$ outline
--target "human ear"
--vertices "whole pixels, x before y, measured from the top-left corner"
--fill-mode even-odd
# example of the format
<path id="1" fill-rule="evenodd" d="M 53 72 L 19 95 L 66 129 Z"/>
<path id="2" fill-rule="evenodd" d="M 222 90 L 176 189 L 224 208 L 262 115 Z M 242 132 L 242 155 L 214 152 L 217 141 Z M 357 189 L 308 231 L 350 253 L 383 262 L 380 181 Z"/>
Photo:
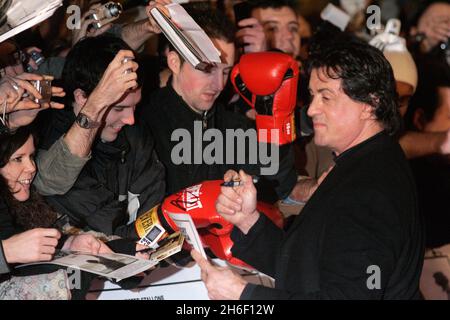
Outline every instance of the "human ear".
<path id="1" fill-rule="evenodd" d="M 81 89 L 77 88 L 73 93 L 74 97 L 74 110 L 75 114 L 78 114 L 81 109 L 83 108 L 87 100 L 86 93 Z"/>
<path id="2" fill-rule="evenodd" d="M 179 55 L 174 51 L 170 51 L 167 55 L 167 64 L 169 68 L 172 72 L 175 75 L 179 74 L 179 73 L 181 69 L 181 61 Z"/>

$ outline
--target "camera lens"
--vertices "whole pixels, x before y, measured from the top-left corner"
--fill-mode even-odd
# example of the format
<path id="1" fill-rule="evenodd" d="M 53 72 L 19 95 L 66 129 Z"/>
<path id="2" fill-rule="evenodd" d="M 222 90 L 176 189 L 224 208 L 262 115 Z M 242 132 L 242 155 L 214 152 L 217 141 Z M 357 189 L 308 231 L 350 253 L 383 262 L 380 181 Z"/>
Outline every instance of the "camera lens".
<path id="1" fill-rule="evenodd" d="M 106 7 L 110 16 L 112 17 L 116 17 L 120 15 L 122 11 L 122 7 L 120 3 L 112 3 L 106 6 Z"/>

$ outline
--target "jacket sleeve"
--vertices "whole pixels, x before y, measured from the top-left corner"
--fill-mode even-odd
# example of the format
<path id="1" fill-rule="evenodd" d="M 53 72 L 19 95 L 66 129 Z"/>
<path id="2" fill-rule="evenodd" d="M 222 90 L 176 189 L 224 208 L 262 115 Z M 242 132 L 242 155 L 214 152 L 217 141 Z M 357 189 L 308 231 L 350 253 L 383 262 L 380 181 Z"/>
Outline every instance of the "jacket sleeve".
<path id="1" fill-rule="evenodd" d="M 154 140 L 149 132 L 137 131 L 140 136 L 137 145 L 132 147 L 136 150 L 132 166 L 133 169 L 131 177 L 129 192 L 129 202 L 135 202 L 128 205 L 128 210 L 133 212 L 129 212 L 130 216 L 135 217 L 139 216 L 158 204 L 162 202 L 165 192 L 165 174 L 164 167 L 158 158 L 154 146 Z M 130 199 L 130 197 L 137 197 L 137 201 L 134 199 Z"/>
<path id="2" fill-rule="evenodd" d="M 10 272 L 10 270 L 7 260 L 6 262 L 6 258 L 4 255 L 3 246 L 1 240 L 0 243 L 0 274 L 5 274 Z"/>
<path id="3" fill-rule="evenodd" d="M 3 240 L 7 239 L 12 236 L 18 232 L 14 225 L 8 209 L 7 205 L 4 200 L 0 196 L 0 274 L 9 273 L 10 269 L 4 253 L 2 241 Z"/>
<path id="4" fill-rule="evenodd" d="M 64 136 L 58 139 L 48 150 L 40 149 L 36 158 L 36 162 L 38 169 L 36 176 L 33 183 L 39 193 L 45 196 L 65 194 L 72 187 L 85 164 L 89 161 L 90 157 L 82 158 L 73 155 L 64 141 Z"/>
<path id="5" fill-rule="evenodd" d="M 259 219 L 245 236 L 238 228 L 234 227 L 231 236 L 234 244 L 231 250 L 233 256 L 238 258 L 244 261 L 258 270 L 273 277 L 275 273 L 275 269 L 279 250 L 284 235 L 284 231 L 273 224 L 271 220 L 267 218 L 264 214 L 261 214 Z"/>
<path id="6" fill-rule="evenodd" d="M 319 258 L 320 291 L 304 294 L 299 292 L 276 289 L 255 285 L 247 285 L 240 299 L 325 299 L 382 299 L 390 277 L 394 270 L 396 261 L 402 250 L 399 239 L 403 238 L 402 224 L 397 220 L 394 206 L 380 194 L 374 191 L 371 196 L 371 200 L 375 205 L 368 205 L 367 201 L 355 199 L 353 203 L 348 202 L 349 197 L 344 197 L 347 201 L 342 200 L 333 208 L 325 227 L 323 244 Z M 369 288 L 372 273 L 368 271 L 370 266 L 377 266 L 381 272 L 380 274 L 379 289 Z M 295 259 L 295 252 L 292 252 L 292 259 Z"/>
<path id="7" fill-rule="evenodd" d="M 46 197 L 47 202 L 57 211 L 70 217 L 71 222 L 77 225 L 82 226 L 87 225 L 92 229 L 110 235 L 116 234 L 116 230 L 119 226 L 126 225 L 128 218 L 126 213 L 127 205 L 127 201 L 120 202 L 116 200 L 113 193 L 95 179 L 91 177 L 83 171 L 72 189 L 68 191 L 65 195 L 59 196 L 54 196 Z"/>

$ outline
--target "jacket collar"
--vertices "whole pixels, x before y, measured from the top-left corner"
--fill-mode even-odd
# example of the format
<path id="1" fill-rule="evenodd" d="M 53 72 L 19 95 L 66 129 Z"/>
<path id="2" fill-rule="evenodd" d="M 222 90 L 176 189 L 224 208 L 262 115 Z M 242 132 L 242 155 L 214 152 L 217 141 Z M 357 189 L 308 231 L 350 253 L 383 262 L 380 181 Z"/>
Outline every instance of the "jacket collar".
<path id="1" fill-rule="evenodd" d="M 333 153 L 335 163 L 338 165 L 347 159 L 352 158 L 359 155 L 367 152 L 373 149 L 374 146 L 385 140 L 389 138 L 388 134 L 384 131 L 382 131 L 369 138 L 345 151 L 338 156 Z"/>

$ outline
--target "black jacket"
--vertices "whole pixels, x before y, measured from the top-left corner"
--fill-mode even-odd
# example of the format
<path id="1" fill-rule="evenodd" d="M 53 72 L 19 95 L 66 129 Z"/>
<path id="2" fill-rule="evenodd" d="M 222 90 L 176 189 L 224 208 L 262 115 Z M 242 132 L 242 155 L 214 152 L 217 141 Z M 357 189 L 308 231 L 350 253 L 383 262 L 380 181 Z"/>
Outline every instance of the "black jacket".
<path id="1" fill-rule="evenodd" d="M 165 189 L 164 170 L 154 151 L 153 140 L 143 132 L 142 128 L 136 125 L 124 127 L 114 142 L 108 143 L 101 142 L 98 137 L 92 148 L 92 157 L 84 167 L 71 190 L 64 195 L 46 197 L 47 202 L 59 212 L 68 215 L 72 224 L 81 227 L 86 227 L 109 235 L 114 234 L 125 238 L 136 239 L 136 235 L 133 223 L 127 225 L 130 219 L 127 211 L 128 207 L 138 208 L 137 217 L 162 201 Z M 68 131 L 75 119 L 74 113 L 70 110 L 58 110 L 52 113 L 50 123 L 43 135 L 41 148 L 47 149 L 63 134 Z"/>
<path id="2" fill-rule="evenodd" d="M 415 178 L 418 190 L 418 195 L 419 211 L 424 219 L 426 244 L 427 248 L 436 248 L 450 243 L 450 219 L 448 199 L 450 192 L 450 161 L 447 156 L 437 155 L 422 157 L 410 160 L 412 171 Z"/>
<path id="3" fill-rule="evenodd" d="M 344 152 L 336 160 L 336 165 L 305 206 L 286 233 L 276 227 L 263 214 L 246 236 L 234 227 L 231 237 L 235 243 L 232 249 L 233 255 L 245 261 L 259 270 L 275 278 L 275 288 L 247 285 L 241 299 L 410 299 L 418 297 L 419 279 L 423 262 L 424 250 L 422 228 L 419 219 L 414 182 L 406 160 L 400 146 L 383 132 Z M 380 288 L 369 289 L 368 285 L 376 285 L 376 275 L 380 275 Z"/>
<path id="4" fill-rule="evenodd" d="M 242 169 L 251 174 L 259 175 L 261 166 L 260 158 L 252 159 L 247 145 L 246 159 L 240 165 L 237 160 L 236 143 L 235 148 L 233 164 L 226 164 L 227 155 L 225 134 L 227 129 L 240 129 L 245 130 L 253 128 L 253 124 L 242 115 L 226 110 L 224 106 L 217 103 L 207 112 L 202 115 L 194 112 L 174 90 L 169 81 L 168 86 L 152 93 L 148 104 L 140 106 L 138 119 L 144 122 L 154 137 L 156 144 L 156 150 L 160 159 L 166 168 L 167 193 L 172 194 L 184 188 L 205 180 L 223 179 L 223 174 L 229 169 L 237 170 Z M 286 197 L 290 193 L 296 182 L 296 178 L 294 166 L 293 152 L 290 144 L 280 148 L 280 161 L 278 174 L 266 177 L 259 182 L 259 189 L 266 188 L 266 200 L 274 200 Z M 222 133 L 224 145 L 223 156 L 223 164 L 219 163 L 207 164 L 202 158 L 200 163 L 194 163 L 195 157 L 201 156 L 201 150 L 197 151 L 193 146 L 194 140 L 201 141 L 204 132 L 209 129 L 217 129 Z M 183 140 L 171 141 L 172 133 L 178 129 L 184 129 L 191 137 L 192 154 L 190 155 L 191 163 L 175 164 L 172 160 L 172 150 Z M 202 126 L 200 131 L 195 132 L 194 121 L 201 121 Z M 206 141 L 202 143 L 204 149 L 212 142 Z"/>

